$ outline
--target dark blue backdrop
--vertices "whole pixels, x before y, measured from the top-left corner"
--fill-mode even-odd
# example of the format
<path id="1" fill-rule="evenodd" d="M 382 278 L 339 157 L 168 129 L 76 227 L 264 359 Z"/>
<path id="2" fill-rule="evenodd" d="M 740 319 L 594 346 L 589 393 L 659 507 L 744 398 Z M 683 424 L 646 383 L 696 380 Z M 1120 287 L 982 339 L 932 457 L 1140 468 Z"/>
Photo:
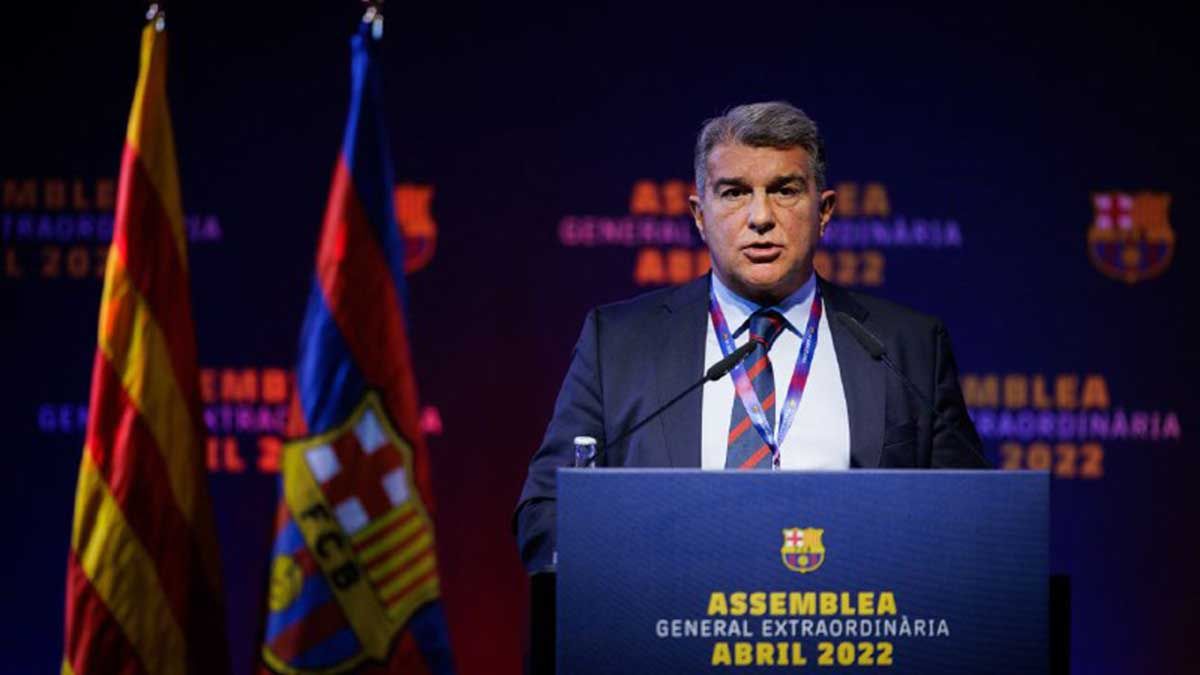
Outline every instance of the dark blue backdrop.
<path id="1" fill-rule="evenodd" d="M 526 586 L 506 526 L 586 309 L 700 271 L 686 245 L 657 243 L 680 221 L 673 180 L 690 180 L 691 146 L 701 120 L 737 103 L 783 97 L 809 111 L 827 135 L 831 180 L 860 193 L 843 204 L 842 226 L 886 235 L 828 247 L 828 274 L 945 318 L 964 374 L 972 377 L 974 409 L 994 422 L 986 443 L 996 463 L 1054 469 L 1051 566 L 1072 582 L 1072 652 L 1074 672 L 1169 672 L 1189 662 L 1197 593 L 1193 485 L 1200 461 L 1190 447 L 1198 356 L 1189 334 L 1195 259 L 1197 111 L 1190 98 L 1197 62 L 1189 20 L 1143 4 L 1123 9 L 966 7 L 863 9 L 816 5 L 630 6 L 594 10 L 398 5 L 386 11 L 387 105 L 398 179 L 432 188 L 437 253 L 410 278 L 413 345 L 435 462 L 438 536 L 448 616 L 464 673 L 517 672 L 521 657 Z M 262 387 L 234 387 L 232 376 L 290 367 L 348 94 L 348 39 L 361 9 L 349 1 L 335 7 L 206 3 L 170 7 L 170 91 L 185 209 L 197 227 L 191 251 L 195 315 L 215 438 L 213 488 L 221 533 L 236 668 L 247 673 L 254 655 L 276 482 L 258 463 L 279 432 L 253 415 L 278 412 Z M 60 658 L 64 567 L 94 340 L 104 236 L 87 232 L 106 218 L 104 181 L 115 177 L 135 75 L 142 4 L 6 7 L 0 25 L 0 181 L 0 309 L 3 313 L 0 413 L 8 450 L 2 493 L 15 547 L 3 562 L 4 655 L 16 673 L 55 670 Z M 1093 193 L 1168 193 L 1174 259 L 1159 277 L 1130 284 L 1106 276 L 1087 257 Z M 1078 415 L 1085 400 L 1106 425 L 1080 434 L 1059 426 L 1058 411 Z M 630 203 L 639 180 L 659 198 Z M 649 226 L 621 229 L 634 210 Z"/>

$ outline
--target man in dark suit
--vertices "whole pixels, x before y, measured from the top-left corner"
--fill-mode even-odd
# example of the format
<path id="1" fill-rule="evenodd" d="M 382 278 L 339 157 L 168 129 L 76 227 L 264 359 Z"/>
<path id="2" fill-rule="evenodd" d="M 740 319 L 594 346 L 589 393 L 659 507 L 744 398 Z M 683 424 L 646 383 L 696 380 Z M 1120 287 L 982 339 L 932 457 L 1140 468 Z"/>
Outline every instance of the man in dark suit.
<path id="1" fill-rule="evenodd" d="M 813 270 L 813 251 L 832 215 L 836 194 L 825 186 L 824 157 L 816 126 L 804 113 L 784 102 L 742 105 L 705 124 L 696 147 L 696 193 L 691 202 L 696 225 L 712 256 L 713 273 L 680 287 L 658 291 L 592 311 L 587 318 L 542 445 L 533 458 L 514 518 L 522 557 L 529 573 L 553 571 L 555 543 L 555 470 L 573 464 L 575 436 L 592 436 L 601 447 L 599 465 L 723 469 L 965 468 L 986 466 L 977 434 L 967 414 L 947 333 L 940 321 L 895 304 L 842 289 L 818 277 Z M 707 368 L 748 340 L 760 344 L 732 375 L 692 392 L 636 433 L 608 446 L 652 411 L 696 382 Z M 934 406 L 934 414 L 856 340 L 841 313 L 853 318 L 882 342 L 888 355 Z"/>

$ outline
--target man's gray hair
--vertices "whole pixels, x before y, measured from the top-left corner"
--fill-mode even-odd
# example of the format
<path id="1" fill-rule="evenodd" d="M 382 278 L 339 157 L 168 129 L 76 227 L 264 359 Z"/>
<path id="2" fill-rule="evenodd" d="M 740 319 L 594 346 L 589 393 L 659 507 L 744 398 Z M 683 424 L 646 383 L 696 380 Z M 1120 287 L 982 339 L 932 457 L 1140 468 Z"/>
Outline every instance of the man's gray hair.
<path id="1" fill-rule="evenodd" d="M 815 122 L 801 110 L 782 100 L 741 105 L 731 109 L 721 116 L 707 120 L 700 131 L 695 148 L 694 168 L 697 191 L 702 197 L 707 179 L 707 160 L 713 149 L 720 144 L 734 142 L 752 147 L 769 147 L 779 149 L 804 148 L 811 158 L 811 168 L 818 191 L 824 189 L 826 172 L 824 146 Z"/>

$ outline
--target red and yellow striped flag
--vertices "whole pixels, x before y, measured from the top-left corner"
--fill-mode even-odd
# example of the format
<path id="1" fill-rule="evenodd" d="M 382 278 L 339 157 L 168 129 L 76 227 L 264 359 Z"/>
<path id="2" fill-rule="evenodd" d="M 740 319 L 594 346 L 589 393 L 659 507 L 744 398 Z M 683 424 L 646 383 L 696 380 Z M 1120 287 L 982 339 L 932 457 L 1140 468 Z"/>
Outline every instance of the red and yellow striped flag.
<path id="1" fill-rule="evenodd" d="M 88 427 L 79 474 L 67 574 L 63 675 L 93 673 L 223 673 L 229 670 L 219 558 L 204 465 L 204 434 L 199 395 L 195 339 L 190 307 L 186 241 L 179 192 L 174 146 L 165 90 L 166 36 L 161 15 L 153 14 L 142 34 L 140 71 L 128 125 L 122 161 L 113 239 L 107 262 L 91 388 Z"/>

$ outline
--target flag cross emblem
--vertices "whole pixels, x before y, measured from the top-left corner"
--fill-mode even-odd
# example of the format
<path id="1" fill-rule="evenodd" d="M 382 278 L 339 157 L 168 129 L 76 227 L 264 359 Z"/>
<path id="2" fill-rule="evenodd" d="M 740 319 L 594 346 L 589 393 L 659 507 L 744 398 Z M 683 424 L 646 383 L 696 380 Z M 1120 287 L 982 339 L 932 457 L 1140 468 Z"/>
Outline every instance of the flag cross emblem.
<path id="1" fill-rule="evenodd" d="M 263 651 L 264 662 L 279 673 L 337 673 L 367 661 L 384 662 L 396 635 L 419 607 L 437 598 L 440 592 L 432 524 L 416 492 L 412 472 L 412 449 L 393 427 L 377 392 L 369 392 L 348 419 L 329 432 L 289 443 L 283 448 L 282 474 L 287 509 L 295 527 L 285 532 L 272 565 L 267 638 Z M 321 668 L 301 665 L 314 648 L 328 653 Z"/>
<path id="2" fill-rule="evenodd" d="M 347 534 L 355 535 L 370 523 L 386 515 L 388 511 L 406 503 L 410 494 L 402 455 L 396 446 L 387 439 L 375 414 L 369 408 L 351 431 L 326 444 L 321 444 L 304 452 L 306 461 L 329 503 L 333 505 L 337 519 Z"/>

